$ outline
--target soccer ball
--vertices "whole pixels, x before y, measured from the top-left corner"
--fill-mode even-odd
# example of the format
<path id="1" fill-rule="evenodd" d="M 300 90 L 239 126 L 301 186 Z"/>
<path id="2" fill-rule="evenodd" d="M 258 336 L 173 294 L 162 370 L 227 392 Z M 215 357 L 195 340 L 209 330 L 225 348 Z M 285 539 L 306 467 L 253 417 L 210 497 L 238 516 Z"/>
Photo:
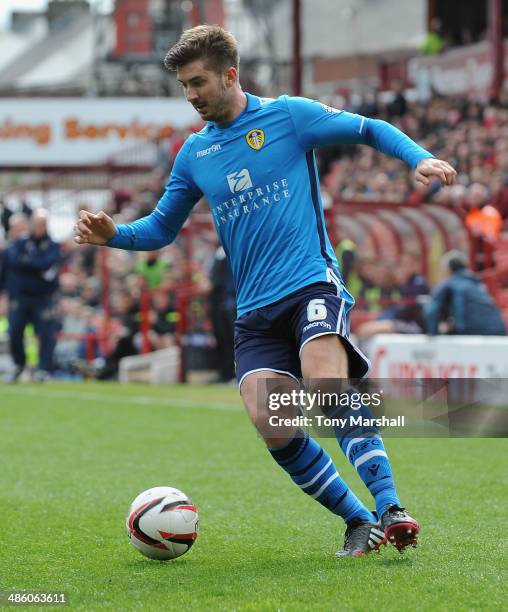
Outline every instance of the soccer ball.
<path id="1" fill-rule="evenodd" d="M 132 545 L 144 555 L 153 559 L 168 560 L 176 558 L 187 552 L 194 543 L 198 535 L 199 521 L 197 509 L 191 500 L 181 491 L 171 487 L 161 486 L 149 489 L 139 494 L 131 504 L 126 520 L 126 525 L 128 536 Z"/>

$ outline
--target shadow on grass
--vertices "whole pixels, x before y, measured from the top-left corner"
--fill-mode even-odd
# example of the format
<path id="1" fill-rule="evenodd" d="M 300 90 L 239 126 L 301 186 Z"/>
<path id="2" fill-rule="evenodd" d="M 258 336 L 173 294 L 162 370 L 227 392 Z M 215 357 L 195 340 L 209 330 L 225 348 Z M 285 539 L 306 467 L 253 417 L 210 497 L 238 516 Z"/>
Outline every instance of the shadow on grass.
<path id="1" fill-rule="evenodd" d="M 403 567 L 407 570 L 417 560 L 408 555 L 401 555 L 393 556 L 393 551 L 384 551 L 379 554 L 373 554 L 360 558 L 350 558 L 340 559 L 331 554 L 318 551 L 298 557 L 293 554 L 289 555 L 285 552 L 261 556 L 257 554 L 248 557 L 249 551 L 245 551 L 245 558 L 229 557 L 226 562 L 224 558 L 205 555 L 187 555 L 171 561 L 161 561 L 144 558 L 129 560 L 122 564 L 126 568 L 143 573 L 152 573 L 161 571 L 187 575 L 190 568 L 195 577 L 201 573 L 213 575 L 215 579 L 221 580 L 226 577 L 230 580 L 234 580 L 235 576 L 240 580 L 243 576 L 276 579 L 291 576 L 297 576 L 306 577 L 315 572 L 336 573 L 343 571 L 367 572 L 371 573 L 376 567 L 383 568 L 389 568 Z"/>
<path id="2" fill-rule="evenodd" d="M 125 568 L 132 569 L 143 569 L 150 570 L 158 567 L 171 568 L 179 566 L 188 567 L 190 562 L 193 567 L 192 559 L 177 558 L 173 560 L 158 560 L 146 558 L 141 558 L 137 560 L 134 559 L 127 561 L 122 564 Z"/>
<path id="3" fill-rule="evenodd" d="M 397 555 L 399 556 L 389 558 L 383 557 L 380 561 L 380 565 L 385 566 L 397 566 L 401 564 L 414 565 L 415 559 L 406 555 Z"/>

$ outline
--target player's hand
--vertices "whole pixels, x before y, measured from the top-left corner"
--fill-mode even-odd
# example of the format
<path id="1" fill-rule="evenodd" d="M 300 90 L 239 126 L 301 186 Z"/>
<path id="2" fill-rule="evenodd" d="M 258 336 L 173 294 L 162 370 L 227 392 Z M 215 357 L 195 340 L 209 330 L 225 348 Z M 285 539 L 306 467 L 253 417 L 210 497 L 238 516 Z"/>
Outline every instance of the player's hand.
<path id="1" fill-rule="evenodd" d="M 104 245 L 116 234 L 116 227 L 112 219 L 107 214 L 101 211 L 95 215 L 82 209 L 79 214 L 79 220 L 74 227 L 74 239 L 76 243 L 81 244 Z"/>
<path id="2" fill-rule="evenodd" d="M 420 161 L 415 170 L 415 177 L 416 181 L 425 185 L 429 185 L 433 177 L 437 177 L 442 186 L 450 185 L 454 184 L 458 173 L 455 170 L 448 162 L 432 158 L 428 158 Z"/>

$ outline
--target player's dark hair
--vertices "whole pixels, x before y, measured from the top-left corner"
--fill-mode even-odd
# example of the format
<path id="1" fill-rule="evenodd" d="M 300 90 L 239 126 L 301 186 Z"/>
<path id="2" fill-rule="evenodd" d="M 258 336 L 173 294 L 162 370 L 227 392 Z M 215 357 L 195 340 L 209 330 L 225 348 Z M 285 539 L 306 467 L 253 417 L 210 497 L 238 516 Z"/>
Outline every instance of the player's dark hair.
<path id="1" fill-rule="evenodd" d="M 239 57 L 236 38 L 229 32 L 217 25 L 200 25 L 183 32 L 178 42 L 169 49 L 164 61 L 164 65 L 168 70 L 173 71 L 195 60 L 204 60 L 209 68 L 217 72 L 222 72 L 230 67 L 239 68 Z"/>

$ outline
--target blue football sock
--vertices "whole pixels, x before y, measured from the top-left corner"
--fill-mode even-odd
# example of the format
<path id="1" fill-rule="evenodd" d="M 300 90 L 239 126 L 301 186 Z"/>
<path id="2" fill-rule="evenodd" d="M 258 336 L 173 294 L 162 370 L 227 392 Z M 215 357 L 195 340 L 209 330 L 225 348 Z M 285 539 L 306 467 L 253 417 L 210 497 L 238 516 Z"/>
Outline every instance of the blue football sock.
<path id="1" fill-rule="evenodd" d="M 346 523 L 355 518 L 359 518 L 363 520 L 375 521 L 375 517 L 361 502 L 341 478 L 328 454 L 317 442 L 306 433 L 299 431 L 297 435 L 286 445 L 280 448 L 268 450 L 276 462 L 289 474 L 292 479 L 301 489 L 335 514 L 340 515 Z"/>
<path id="2" fill-rule="evenodd" d="M 396 492 L 394 479 L 389 459 L 377 427 L 369 426 L 348 425 L 345 429 L 339 428 L 334 428 L 337 439 L 343 452 L 354 467 L 374 498 L 377 513 L 380 518 L 389 504 L 401 505 Z M 373 419 L 374 416 L 369 408 L 363 404 L 359 406 L 350 401 L 350 406 L 354 405 L 355 409 L 348 407 L 328 407 L 324 413 L 333 418 L 337 417 L 346 418 L 348 423 L 351 416 L 356 417 L 361 416 L 365 419 Z M 357 389 L 351 388 L 348 393 L 358 395 Z"/>
<path id="3" fill-rule="evenodd" d="M 348 459 L 352 464 L 367 487 L 375 500 L 377 514 L 380 518 L 389 504 L 401 505 L 396 492 L 394 480 L 389 459 L 382 440 L 376 433 L 372 437 L 342 438 L 340 442 L 340 446 Z"/>

